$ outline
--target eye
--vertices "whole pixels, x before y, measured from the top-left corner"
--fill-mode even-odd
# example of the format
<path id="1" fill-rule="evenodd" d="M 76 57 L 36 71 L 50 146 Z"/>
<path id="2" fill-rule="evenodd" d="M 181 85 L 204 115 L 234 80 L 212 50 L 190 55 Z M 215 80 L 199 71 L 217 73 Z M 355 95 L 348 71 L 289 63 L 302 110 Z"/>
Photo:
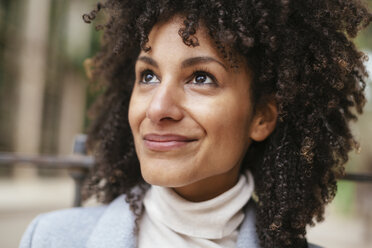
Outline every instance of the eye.
<path id="1" fill-rule="evenodd" d="M 198 71 L 194 73 L 194 76 L 191 82 L 190 82 L 191 84 L 200 85 L 209 85 L 216 84 L 216 82 L 213 76 L 206 72 L 202 71 Z"/>
<path id="2" fill-rule="evenodd" d="M 141 76 L 140 83 L 146 84 L 150 84 L 159 83 L 160 81 L 154 73 L 150 70 L 146 70 L 142 72 L 141 71 Z"/>

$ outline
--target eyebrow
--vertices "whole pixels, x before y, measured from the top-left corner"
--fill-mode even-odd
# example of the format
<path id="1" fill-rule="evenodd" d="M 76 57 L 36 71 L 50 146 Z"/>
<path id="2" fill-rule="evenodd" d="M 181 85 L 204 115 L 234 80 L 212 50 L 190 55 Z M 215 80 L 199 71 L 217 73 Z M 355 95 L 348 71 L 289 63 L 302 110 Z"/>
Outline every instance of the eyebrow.
<path id="1" fill-rule="evenodd" d="M 206 63 L 215 62 L 222 66 L 225 70 L 227 70 L 226 66 L 221 62 L 211 57 L 205 56 L 201 56 L 199 57 L 195 57 L 189 58 L 183 61 L 181 65 L 182 68 L 189 67 L 198 64 L 202 63 Z"/>
<path id="2" fill-rule="evenodd" d="M 153 59 L 147 56 L 141 56 L 136 60 L 138 61 L 142 61 L 157 68 L 159 68 L 158 63 Z"/>
<path id="3" fill-rule="evenodd" d="M 217 63 L 220 65 L 227 71 L 227 69 L 225 65 L 221 62 L 211 57 L 205 56 L 200 56 L 196 57 L 192 57 L 184 60 L 181 64 L 181 68 L 191 67 L 192 66 L 197 64 L 206 63 L 216 62 Z M 144 62 L 157 68 L 159 68 L 159 66 L 157 62 L 153 59 L 151 57 L 145 56 L 141 56 L 136 60 Z"/>

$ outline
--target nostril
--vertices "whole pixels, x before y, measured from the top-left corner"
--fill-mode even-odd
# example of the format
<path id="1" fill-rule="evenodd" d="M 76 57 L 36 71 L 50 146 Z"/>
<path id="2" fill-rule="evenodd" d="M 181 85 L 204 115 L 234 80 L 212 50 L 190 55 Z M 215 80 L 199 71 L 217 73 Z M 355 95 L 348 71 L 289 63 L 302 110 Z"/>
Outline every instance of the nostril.
<path id="1" fill-rule="evenodd" d="M 163 82 L 163 84 L 158 86 L 155 91 L 149 104 L 146 113 L 146 117 L 154 123 L 158 123 L 165 120 L 176 121 L 182 119 L 183 114 L 182 111 L 182 103 L 181 101 L 182 97 L 178 93 L 177 89 L 174 84 Z"/>
<path id="2" fill-rule="evenodd" d="M 165 120 L 173 120 L 173 118 L 171 117 L 164 117 L 160 119 L 160 121 Z"/>

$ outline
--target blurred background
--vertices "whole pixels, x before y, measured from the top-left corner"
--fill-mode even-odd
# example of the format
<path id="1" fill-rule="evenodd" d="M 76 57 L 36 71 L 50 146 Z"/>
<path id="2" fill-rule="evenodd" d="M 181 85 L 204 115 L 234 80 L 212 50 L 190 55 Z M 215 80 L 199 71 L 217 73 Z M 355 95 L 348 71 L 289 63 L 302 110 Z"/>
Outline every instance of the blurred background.
<path id="1" fill-rule="evenodd" d="M 0 152 L 15 153 L 32 155 L 43 154 L 59 156 L 71 155 L 73 142 L 76 135 L 85 131 L 88 124 L 87 111 L 96 94 L 88 82 L 84 69 L 84 61 L 97 51 L 101 33 L 95 31 L 94 26 L 83 23 L 81 16 L 94 8 L 97 1 L 91 0 L 0 0 Z M 73 206 L 74 192 L 74 182 L 71 176 L 71 171 L 64 169 L 39 168 L 27 163 L 10 164 L 0 163 L 0 248 L 17 248 L 22 234 L 32 219 L 40 213 Z M 342 180 L 338 185 L 338 193 L 335 199 L 327 208 L 325 221 L 309 229 L 309 241 L 331 248 L 363 248 L 372 247 L 372 183 L 358 183 Z M 360 117 L 358 122 L 352 124 L 353 130 L 361 145 L 360 153 L 351 153 L 351 158 L 346 167 L 347 172 L 372 173 L 372 79 L 366 90 L 368 101 L 364 115 Z M 367 65 L 372 76 L 372 24 L 368 29 L 359 35 L 355 42 L 371 58 Z M 93 200 L 87 205 L 95 205 Z M 368 2 L 372 9 L 372 0 Z"/>

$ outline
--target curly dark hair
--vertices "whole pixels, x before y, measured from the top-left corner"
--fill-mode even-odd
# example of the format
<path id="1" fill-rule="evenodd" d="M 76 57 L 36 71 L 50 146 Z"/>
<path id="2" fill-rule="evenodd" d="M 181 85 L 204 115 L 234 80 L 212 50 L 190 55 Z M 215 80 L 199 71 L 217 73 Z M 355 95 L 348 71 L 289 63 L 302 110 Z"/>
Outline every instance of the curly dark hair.
<path id="1" fill-rule="evenodd" d="M 153 0 L 132 1 L 124 0 L 108 0 L 82 18 L 89 23 L 94 19 L 101 8 L 110 15 L 107 22 L 96 27 L 104 30 L 102 49 L 94 58 L 94 74 L 106 90 L 94 107 L 96 115 L 89 133 L 89 146 L 96 156 L 97 164 L 91 173 L 84 192 L 85 197 L 96 195 L 100 201 L 108 203 L 120 194 L 127 193 L 127 199 L 137 217 L 141 214 L 139 206 L 139 196 L 130 192 L 137 185 L 146 185 L 141 175 L 127 116 L 130 96 L 135 78 L 134 65 L 141 50 L 147 51 L 152 48 L 147 46 L 149 32 L 157 22 L 167 20 L 178 13 L 184 17 L 184 25 L 178 32 L 186 46 L 199 46 L 195 35 L 201 21 L 220 52 L 234 65 L 233 51 L 245 56 L 255 75 L 252 84 L 254 105 L 265 102 L 268 95 L 275 98 L 279 112 L 277 125 L 274 131 L 265 141 L 252 143 L 243 161 L 242 170 L 250 168 L 256 181 L 255 191 L 258 198 L 257 211 L 257 232 L 262 247 L 307 247 L 305 226 L 323 220 L 324 206 L 334 198 L 336 190 L 336 181 L 343 173 L 345 163 L 348 159 L 348 152 L 358 146 L 349 128 L 349 120 L 356 120 L 356 114 L 361 113 L 366 100 L 364 95 L 365 81 L 368 75 L 363 64 L 367 57 L 356 48 L 352 41 L 359 31 L 372 21 L 372 16 L 365 4 L 357 0 L 315 0 L 311 1 L 287 0 L 189 0 L 185 1 Z"/>

